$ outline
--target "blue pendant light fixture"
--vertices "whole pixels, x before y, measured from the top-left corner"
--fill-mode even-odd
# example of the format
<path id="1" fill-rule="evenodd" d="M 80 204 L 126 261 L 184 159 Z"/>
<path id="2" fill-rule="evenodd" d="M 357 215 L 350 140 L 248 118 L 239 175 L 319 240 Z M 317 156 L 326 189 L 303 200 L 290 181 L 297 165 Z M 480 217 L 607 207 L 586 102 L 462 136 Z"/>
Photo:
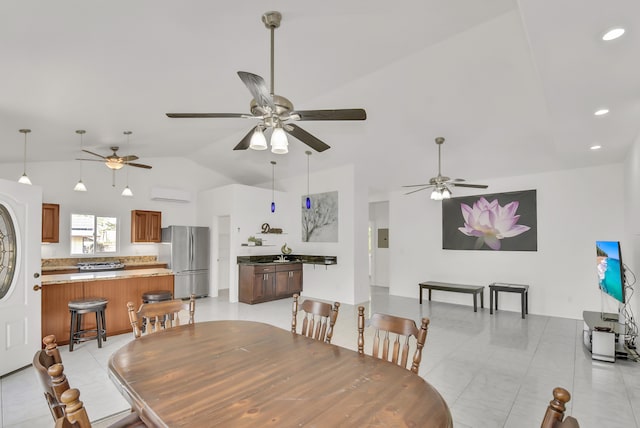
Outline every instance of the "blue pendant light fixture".
<path id="1" fill-rule="evenodd" d="M 271 161 L 272 167 L 272 197 L 271 208 L 271 212 L 274 213 L 276 208 L 275 204 L 274 191 L 274 182 L 275 184 L 274 177 L 274 172 L 276 163 L 275 161 Z"/>
<path id="2" fill-rule="evenodd" d="M 307 190 L 306 205 L 306 209 L 311 209 L 311 201 L 309 195 L 309 156 L 313 153 L 310 151 L 304 151 L 307 156 Z"/>

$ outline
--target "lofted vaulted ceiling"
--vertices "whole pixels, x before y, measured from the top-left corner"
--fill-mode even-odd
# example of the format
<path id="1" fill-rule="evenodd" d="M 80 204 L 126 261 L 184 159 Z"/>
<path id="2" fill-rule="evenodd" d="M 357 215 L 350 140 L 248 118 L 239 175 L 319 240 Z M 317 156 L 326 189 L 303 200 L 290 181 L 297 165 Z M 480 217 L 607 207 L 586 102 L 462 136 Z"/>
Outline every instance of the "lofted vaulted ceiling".
<path id="1" fill-rule="evenodd" d="M 108 154 L 110 145 L 124 146 L 123 130 L 132 130 L 131 149 L 140 159 L 182 156 L 249 186 L 270 180 L 272 159 L 278 161 L 278 177 L 306 174 L 306 146 L 290 137 L 289 154 L 231 150 L 256 122 L 245 119 L 169 119 L 166 112 L 249 112 L 250 94 L 236 73 L 241 70 L 260 74 L 268 83 L 270 35 L 260 19 L 264 11 L 277 10 L 283 14 L 281 27 L 275 31 L 275 92 L 290 99 L 297 109 L 365 108 L 369 117 L 363 122 L 302 122 L 298 124 L 331 146 L 330 150 L 311 156 L 311 171 L 354 163 L 375 191 L 399 190 L 401 185 L 425 182 L 437 169 L 436 136 L 446 136 L 442 169 L 446 175 L 474 180 L 621 162 L 640 129 L 640 2 L 633 0 L 606 2 L 599 0 L 415 0 L 400 2 L 369 0 L 306 2 L 249 0 L 232 2 L 151 0 L 92 2 L 80 0 L 27 0 L 0 4 L 0 136 L 3 162 L 22 162 L 22 128 L 29 128 L 29 161 L 70 160 L 80 155 L 76 129 L 86 129 L 84 148 Z M 605 44 L 600 35 L 618 25 L 628 30 L 622 38 Z M 608 115 L 597 117 L 592 113 L 603 106 L 611 109 Z M 594 143 L 603 146 L 599 151 L 588 150 Z"/>

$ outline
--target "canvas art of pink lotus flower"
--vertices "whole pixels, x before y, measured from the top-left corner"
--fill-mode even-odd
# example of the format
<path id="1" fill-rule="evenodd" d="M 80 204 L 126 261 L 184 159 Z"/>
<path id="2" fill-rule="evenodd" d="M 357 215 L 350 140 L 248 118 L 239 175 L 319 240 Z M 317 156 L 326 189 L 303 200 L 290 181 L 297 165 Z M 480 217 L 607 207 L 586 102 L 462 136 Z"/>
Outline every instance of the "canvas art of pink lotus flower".
<path id="1" fill-rule="evenodd" d="M 487 201 L 484 197 L 480 197 L 472 206 L 462 203 L 461 209 L 464 220 L 464 227 L 459 227 L 458 230 L 468 236 L 477 237 L 475 248 L 480 249 L 484 243 L 493 250 L 500 250 L 501 246 L 501 240 L 503 239 L 517 236 L 529 230 L 529 226 L 516 224 L 521 216 L 515 214 L 519 206 L 519 202 L 515 201 L 508 203 L 504 206 L 500 206 L 498 200 Z"/>

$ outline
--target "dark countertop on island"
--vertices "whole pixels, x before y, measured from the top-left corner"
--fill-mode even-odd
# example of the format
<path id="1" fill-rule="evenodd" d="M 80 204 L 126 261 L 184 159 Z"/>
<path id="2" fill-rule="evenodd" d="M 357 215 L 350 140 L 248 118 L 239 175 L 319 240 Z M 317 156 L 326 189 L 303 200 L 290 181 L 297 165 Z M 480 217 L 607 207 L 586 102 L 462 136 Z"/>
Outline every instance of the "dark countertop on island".
<path id="1" fill-rule="evenodd" d="M 247 264 L 284 263 L 294 263 L 299 262 L 304 264 L 323 265 L 333 265 L 337 264 L 337 256 L 331 256 L 308 255 L 294 254 L 284 255 L 282 254 L 276 254 L 272 255 L 239 256 L 237 256 L 237 264 Z M 281 256 L 285 257 L 288 261 L 284 262 L 277 261 Z"/>

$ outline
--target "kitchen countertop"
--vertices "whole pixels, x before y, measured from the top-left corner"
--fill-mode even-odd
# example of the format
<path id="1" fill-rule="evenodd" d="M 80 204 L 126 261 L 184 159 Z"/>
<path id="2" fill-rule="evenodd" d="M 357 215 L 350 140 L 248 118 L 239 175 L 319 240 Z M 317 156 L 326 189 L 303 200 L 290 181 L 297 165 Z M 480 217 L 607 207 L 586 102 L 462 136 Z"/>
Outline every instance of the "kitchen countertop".
<path id="1" fill-rule="evenodd" d="M 166 265 L 166 262 L 152 261 L 147 262 L 138 262 L 124 263 L 126 269 L 132 269 L 136 267 L 140 267 L 158 265 Z M 78 269 L 78 265 L 69 265 L 67 266 L 42 266 L 41 272 L 53 272 L 58 271 Z"/>
<path id="2" fill-rule="evenodd" d="M 242 256 L 237 256 L 237 264 L 276 264 L 299 263 L 317 265 L 333 265 L 337 264 L 337 256 L 328 256 L 306 255 L 294 254 L 286 255 L 287 261 L 283 262 L 276 261 L 282 254 L 277 254 L 275 255 Z"/>
<path id="3" fill-rule="evenodd" d="M 162 276 L 167 275 L 173 275 L 173 273 L 170 269 L 162 268 L 151 268 L 147 269 L 137 269 L 104 271 L 90 272 L 59 274 L 54 274 L 42 276 L 42 285 L 46 285 L 73 282 L 84 282 L 100 280 L 121 279 L 136 277 Z"/>

